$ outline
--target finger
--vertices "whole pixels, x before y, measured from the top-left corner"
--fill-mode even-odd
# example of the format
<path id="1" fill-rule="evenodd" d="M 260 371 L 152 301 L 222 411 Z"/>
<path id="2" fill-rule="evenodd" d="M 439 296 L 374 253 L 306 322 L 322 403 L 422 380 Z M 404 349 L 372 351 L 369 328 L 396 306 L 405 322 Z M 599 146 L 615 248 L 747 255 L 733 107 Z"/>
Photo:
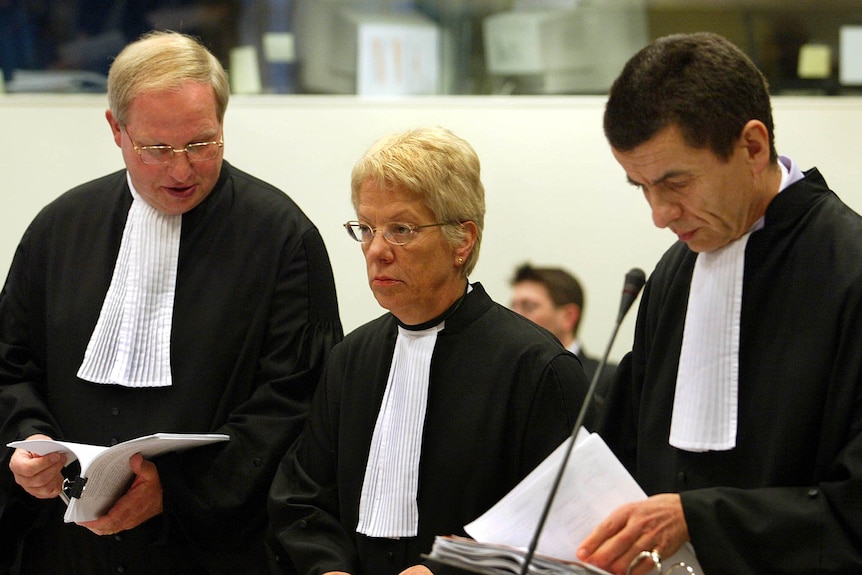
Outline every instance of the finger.
<path id="1" fill-rule="evenodd" d="M 626 519 L 616 511 L 597 525 L 594 529 L 583 541 L 579 547 L 577 553 L 578 557 L 584 560 L 592 555 L 609 539 L 615 536 L 619 531 L 625 527 Z"/>
<path id="2" fill-rule="evenodd" d="M 630 560 L 626 569 L 626 573 L 633 575 L 644 575 L 656 571 L 660 573 L 662 568 L 662 559 L 660 553 L 654 549 L 647 551 L 642 551 L 637 554 Z"/>
<path id="3" fill-rule="evenodd" d="M 581 558 L 607 571 L 618 572 L 625 572 L 630 562 L 640 551 L 652 549 L 653 540 L 650 535 L 642 533 L 635 522 L 628 521 L 610 537 L 601 542 L 590 555 Z"/>
<path id="4" fill-rule="evenodd" d="M 21 486 L 24 490 L 35 497 L 43 499 L 55 497 L 61 492 L 63 477 L 61 472 L 66 460 L 65 456 L 54 454 L 42 457 L 28 452 L 24 452 L 14 456 L 15 460 L 10 462 L 10 468 L 17 484 Z"/>
<path id="5" fill-rule="evenodd" d="M 53 467 L 60 469 L 66 464 L 66 455 L 56 452 L 41 456 L 35 453 L 21 449 L 16 449 L 10 461 L 10 468 L 14 474 L 24 477 L 33 477 Z"/>
<path id="6" fill-rule="evenodd" d="M 78 523 L 82 526 L 99 535 L 112 535 L 136 527 L 149 519 L 162 512 L 162 492 L 157 467 L 151 462 L 145 459 L 138 453 L 129 458 L 129 467 L 135 475 L 133 482 L 129 488 L 103 516 L 93 521 Z"/>
<path id="7" fill-rule="evenodd" d="M 100 517 L 94 520 L 83 522 L 79 522 L 78 524 L 88 529 L 92 532 L 98 535 L 113 535 L 124 530 L 120 522 L 117 517 L 116 508 L 115 504 L 110 510 Z"/>
<path id="8" fill-rule="evenodd" d="M 146 480 L 150 480 L 158 475 L 155 464 L 145 459 L 139 454 L 135 454 L 130 459 L 129 463 L 131 469 L 136 476 L 140 476 Z"/>
<path id="9" fill-rule="evenodd" d="M 609 571 L 620 573 L 628 573 L 636 575 L 653 572 L 661 562 L 660 544 L 649 534 L 642 534 L 630 545 L 622 545 L 600 550 L 597 556 L 602 558 L 602 567 Z M 622 539 L 618 539 L 613 543 L 620 543 Z"/>
<path id="10" fill-rule="evenodd" d="M 101 536 L 109 536 L 117 533 L 121 530 L 113 526 L 113 522 L 105 517 L 103 517 L 94 521 L 77 523 L 86 528 L 95 534 Z"/>

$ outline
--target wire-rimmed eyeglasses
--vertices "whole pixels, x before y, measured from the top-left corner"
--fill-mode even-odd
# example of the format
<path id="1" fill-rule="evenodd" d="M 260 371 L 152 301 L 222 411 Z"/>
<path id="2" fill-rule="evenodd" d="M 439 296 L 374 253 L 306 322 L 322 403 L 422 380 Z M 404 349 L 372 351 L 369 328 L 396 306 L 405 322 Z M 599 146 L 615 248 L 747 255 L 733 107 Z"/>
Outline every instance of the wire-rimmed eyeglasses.
<path id="1" fill-rule="evenodd" d="M 217 157 L 219 150 L 224 144 L 223 139 L 216 141 L 199 142 L 188 144 L 182 148 L 176 149 L 169 145 L 160 145 L 140 146 L 136 144 L 128 130 L 126 128 L 126 132 L 136 152 L 144 164 L 151 165 L 167 164 L 171 161 L 176 153 L 185 153 L 190 162 L 199 162 L 211 160 Z"/>
<path id="2" fill-rule="evenodd" d="M 449 225 L 454 225 L 450 222 L 444 222 L 421 225 L 417 225 L 399 222 L 389 222 L 375 228 L 365 223 L 356 220 L 347 222 L 343 225 L 347 231 L 349 236 L 356 241 L 364 244 L 372 241 L 377 231 L 380 231 L 386 241 L 394 245 L 402 246 L 408 243 L 414 239 L 418 231 L 425 228 Z"/>

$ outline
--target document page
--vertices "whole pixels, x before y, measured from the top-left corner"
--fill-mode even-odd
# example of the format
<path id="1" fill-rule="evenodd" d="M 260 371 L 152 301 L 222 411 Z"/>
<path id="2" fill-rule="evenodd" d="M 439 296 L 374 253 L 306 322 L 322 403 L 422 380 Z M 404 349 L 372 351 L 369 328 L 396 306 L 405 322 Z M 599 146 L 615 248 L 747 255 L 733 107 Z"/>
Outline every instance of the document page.
<path id="1" fill-rule="evenodd" d="M 571 455 L 536 549 L 538 553 L 566 561 L 577 561 L 576 551 L 579 544 L 598 524 L 620 505 L 647 498 L 644 492 L 599 436 L 581 431 Z M 570 438 L 561 445 L 518 485 L 487 512 L 465 527 L 466 532 L 477 541 L 527 549 L 531 543 L 552 486 L 563 460 Z M 675 556 L 666 559 L 666 566 L 681 560 L 694 567 L 699 574 L 703 574 L 690 545 L 686 545 Z"/>
<path id="2" fill-rule="evenodd" d="M 8 443 L 8 447 L 23 449 L 42 456 L 52 453 L 59 452 L 67 455 L 67 465 L 79 460 L 82 469 L 86 468 L 95 457 L 100 453 L 108 449 L 107 447 L 62 441 L 38 439 L 39 440 L 25 440 Z"/>

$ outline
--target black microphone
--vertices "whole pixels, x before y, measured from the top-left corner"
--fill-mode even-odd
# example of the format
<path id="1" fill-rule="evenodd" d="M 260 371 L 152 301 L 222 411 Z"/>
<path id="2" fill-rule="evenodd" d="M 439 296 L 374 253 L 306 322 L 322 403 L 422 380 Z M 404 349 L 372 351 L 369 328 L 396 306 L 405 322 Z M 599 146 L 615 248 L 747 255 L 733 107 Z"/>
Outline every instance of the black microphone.
<path id="1" fill-rule="evenodd" d="M 645 284 L 646 278 L 644 271 L 638 268 L 633 268 L 626 275 L 618 315 L 610 338 L 602 358 L 592 378 L 573 429 L 568 446 L 546 502 L 538 524 L 523 562 L 520 575 L 527 575 L 542 532 L 574 446 L 577 434 L 582 425 L 589 407 L 592 401 L 599 378 L 605 366 L 612 346 L 619 330 L 622 321 Z"/>
<path id="2" fill-rule="evenodd" d="M 626 274 L 625 279 L 620 306 L 616 322 L 618 327 L 645 284 L 646 278 L 644 271 L 638 268 L 633 268 Z M 611 344 L 616 335 L 616 329 L 611 340 Z"/>

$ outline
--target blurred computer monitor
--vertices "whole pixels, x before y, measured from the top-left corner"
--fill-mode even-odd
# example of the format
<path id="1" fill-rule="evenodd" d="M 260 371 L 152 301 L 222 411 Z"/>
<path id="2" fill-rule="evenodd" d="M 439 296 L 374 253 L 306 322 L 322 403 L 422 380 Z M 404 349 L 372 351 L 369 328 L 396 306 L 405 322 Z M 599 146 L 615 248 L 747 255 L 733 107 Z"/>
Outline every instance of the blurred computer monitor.
<path id="1" fill-rule="evenodd" d="M 487 17 L 483 23 L 486 66 L 499 91 L 542 94 L 605 93 L 630 57 L 649 41 L 645 6 L 643 0 L 597 0 L 590 2 L 574 2 L 568 7 L 549 7 L 541 4 L 521 3 L 516 9 Z"/>
<path id="2" fill-rule="evenodd" d="M 437 25 L 424 15 L 408 10 L 388 11 L 366 9 L 354 3 L 341 0 L 302 0 L 296 7 L 296 43 L 300 83 L 305 92 L 371 95 L 420 95 L 437 94 L 440 90 L 440 35 Z"/>

